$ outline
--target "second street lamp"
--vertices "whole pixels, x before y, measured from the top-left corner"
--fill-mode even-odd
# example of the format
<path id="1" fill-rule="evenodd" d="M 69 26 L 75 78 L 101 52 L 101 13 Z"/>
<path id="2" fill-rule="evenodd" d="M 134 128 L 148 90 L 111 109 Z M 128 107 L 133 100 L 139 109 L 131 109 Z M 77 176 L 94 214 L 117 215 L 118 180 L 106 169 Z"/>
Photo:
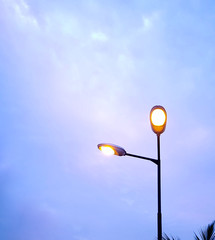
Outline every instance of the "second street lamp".
<path id="1" fill-rule="evenodd" d="M 160 136 L 165 130 L 167 119 L 167 115 L 166 111 L 162 106 L 158 105 L 156 105 L 151 109 L 150 114 L 150 121 L 153 132 L 157 135 L 157 159 L 150 158 L 132 154 L 128 153 L 121 147 L 113 144 L 105 143 L 98 144 L 98 147 L 104 154 L 109 155 L 128 156 L 142 159 L 151 161 L 157 165 L 157 181 L 158 199 L 158 203 L 157 224 L 157 228 L 158 240 L 162 240 L 162 224 L 161 203 L 161 171 L 160 150 Z"/>

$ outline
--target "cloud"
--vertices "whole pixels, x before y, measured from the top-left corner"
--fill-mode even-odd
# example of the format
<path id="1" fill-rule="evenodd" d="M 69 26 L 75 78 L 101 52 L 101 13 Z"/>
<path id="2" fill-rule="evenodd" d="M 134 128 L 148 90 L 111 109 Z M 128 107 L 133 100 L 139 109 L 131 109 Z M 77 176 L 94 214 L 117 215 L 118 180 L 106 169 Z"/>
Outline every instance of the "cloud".
<path id="1" fill-rule="evenodd" d="M 102 32 L 95 32 L 91 33 L 91 38 L 94 40 L 102 42 L 107 42 L 108 40 L 108 38 L 106 34 Z"/>
<path id="2" fill-rule="evenodd" d="M 161 20 L 161 16 L 160 12 L 156 11 L 153 12 L 149 15 L 143 15 L 142 17 L 143 29 L 144 31 L 148 31 L 152 29 L 157 23 L 157 22 Z"/>
<path id="3" fill-rule="evenodd" d="M 15 1 L 13 0 L 9 0 L 7 1 L 3 1 L 3 6 L 9 16 L 16 21 L 17 25 L 21 26 L 20 27 L 24 26 L 29 25 L 32 27 L 38 28 L 39 27 L 38 23 L 36 19 L 31 12 L 28 4 L 23 0 L 19 0 Z"/>
<path id="4" fill-rule="evenodd" d="M 151 28 L 152 26 L 152 22 L 149 18 L 145 17 L 143 17 L 143 25 L 145 30 L 146 28 L 146 30 Z"/>

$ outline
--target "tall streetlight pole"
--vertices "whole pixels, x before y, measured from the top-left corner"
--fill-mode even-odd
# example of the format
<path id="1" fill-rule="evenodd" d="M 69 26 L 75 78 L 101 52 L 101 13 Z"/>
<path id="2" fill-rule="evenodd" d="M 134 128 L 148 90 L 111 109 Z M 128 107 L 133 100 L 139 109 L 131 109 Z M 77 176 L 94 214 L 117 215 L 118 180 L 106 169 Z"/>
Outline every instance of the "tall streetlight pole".
<path id="1" fill-rule="evenodd" d="M 105 143 L 99 144 L 98 143 L 98 148 L 104 153 L 108 155 L 128 156 L 142 159 L 151 161 L 157 165 L 157 183 L 158 199 L 158 203 L 157 224 L 157 228 L 158 240 L 162 240 L 162 223 L 161 202 L 161 170 L 160 149 L 160 136 L 165 130 L 167 119 L 167 114 L 165 109 L 161 106 L 157 105 L 152 108 L 150 112 L 150 121 L 153 132 L 157 135 L 157 159 L 150 158 L 132 154 L 126 152 L 122 147 L 112 144 Z"/>
<path id="2" fill-rule="evenodd" d="M 157 158 L 158 162 L 157 167 L 158 165 L 157 171 L 158 171 L 157 175 L 157 179 L 158 199 L 158 212 L 157 216 L 158 236 L 158 240 L 162 240 L 162 222 L 161 203 L 161 169 L 160 150 L 160 136 L 165 130 L 167 118 L 167 114 L 165 109 L 161 106 L 155 106 L 151 109 L 150 114 L 150 121 L 153 132 L 157 135 Z"/>
<path id="3" fill-rule="evenodd" d="M 158 230 L 157 228 L 158 234 L 158 240 L 162 240 L 162 221 L 161 204 L 161 169 L 160 152 L 160 135 L 157 135 L 157 148 L 158 160 L 157 177 L 157 184 L 158 188 L 157 186 L 158 192 L 158 205 L 157 222 L 157 226 Z"/>

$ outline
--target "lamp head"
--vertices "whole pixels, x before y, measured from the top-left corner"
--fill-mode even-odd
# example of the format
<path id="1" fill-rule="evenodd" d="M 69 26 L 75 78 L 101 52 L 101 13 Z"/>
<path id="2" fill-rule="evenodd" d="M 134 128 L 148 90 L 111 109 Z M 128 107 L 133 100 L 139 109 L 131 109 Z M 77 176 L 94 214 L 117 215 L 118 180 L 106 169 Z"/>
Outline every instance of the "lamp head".
<path id="1" fill-rule="evenodd" d="M 157 105 L 153 107 L 150 112 L 150 121 L 152 129 L 157 135 L 159 135 L 165 131 L 166 124 L 167 120 L 167 115 L 166 110 L 161 106 Z"/>
<path id="2" fill-rule="evenodd" d="M 113 144 L 106 143 L 102 143 L 97 145 L 100 151 L 101 150 L 104 154 L 109 155 L 113 155 L 124 156 L 126 155 L 126 151 L 121 147 Z"/>

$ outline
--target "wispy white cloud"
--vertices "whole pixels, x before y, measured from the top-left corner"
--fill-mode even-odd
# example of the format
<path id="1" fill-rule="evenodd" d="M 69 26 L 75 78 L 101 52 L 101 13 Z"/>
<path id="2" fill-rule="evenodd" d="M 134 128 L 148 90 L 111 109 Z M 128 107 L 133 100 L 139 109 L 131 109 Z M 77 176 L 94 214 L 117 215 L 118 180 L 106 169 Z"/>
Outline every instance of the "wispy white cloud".
<path id="1" fill-rule="evenodd" d="M 18 1 L 11 0 L 5 1 L 7 0 L 3 0 L 3 7 L 6 12 L 10 17 L 12 19 L 15 21 L 16 21 L 17 25 L 20 26 L 25 27 L 27 24 L 30 27 L 38 28 L 39 26 L 37 20 L 33 14 L 32 13 L 28 4 L 23 0 L 16 0 Z"/>
<path id="2" fill-rule="evenodd" d="M 94 32 L 92 33 L 91 34 L 91 38 L 94 40 L 104 42 L 108 41 L 108 38 L 106 34 L 102 32 Z"/>
<path id="3" fill-rule="evenodd" d="M 156 27 L 156 24 L 157 26 L 160 20 L 161 22 L 161 13 L 157 11 L 152 12 L 150 15 L 143 15 L 142 18 L 143 30 L 146 31 L 152 30 L 152 29 Z"/>

